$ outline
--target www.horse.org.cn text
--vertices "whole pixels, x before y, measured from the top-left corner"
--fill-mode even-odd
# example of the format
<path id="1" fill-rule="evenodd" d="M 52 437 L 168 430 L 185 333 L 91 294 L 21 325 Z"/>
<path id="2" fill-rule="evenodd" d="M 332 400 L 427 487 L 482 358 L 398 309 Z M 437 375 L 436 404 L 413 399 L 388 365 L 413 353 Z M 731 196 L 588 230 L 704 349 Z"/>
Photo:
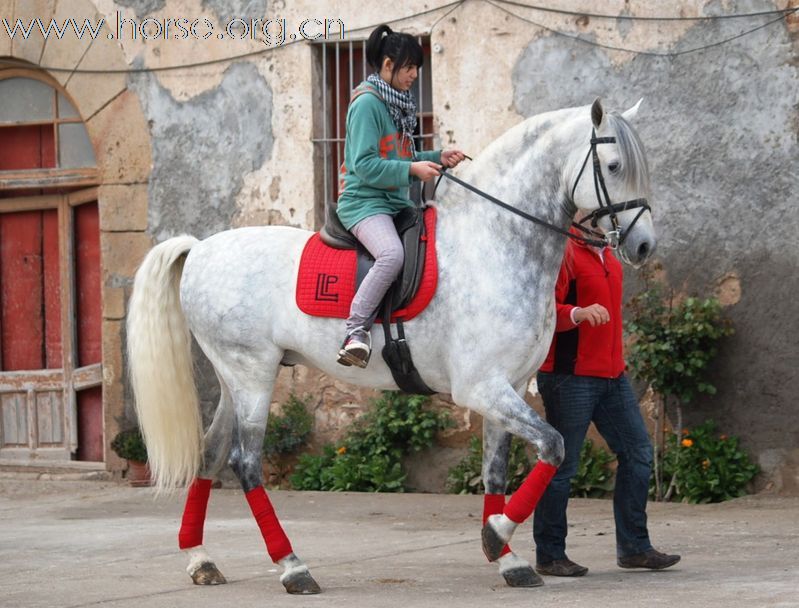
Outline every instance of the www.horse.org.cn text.
<path id="1" fill-rule="evenodd" d="M 11 39 L 27 39 L 34 37 L 62 39 L 69 36 L 94 39 L 104 36 L 110 40 L 140 40 L 144 41 L 169 40 L 214 40 L 221 41 L 252 40 L 274 47 L 301 40 L 345 40 L 345 26 L 342 20 L 333 18 L 308 18 L 292 24 L 285 18 L 266 19 L 254 18 L 233 18 L 221 25 L 208 17 L 188 18 L 183 17 L 169 18 L 159 18 L 149 17 L 141 20 L 125 17 L 117 10 L 115 20 L 66 18 L 60 21 L 51 19 L 48 23 L 39 18 L 10 20 L 6 18 L 0 19 L 0 36 L 6 35 Z M 110 32 L 102 32 L 106 24 Z"/>

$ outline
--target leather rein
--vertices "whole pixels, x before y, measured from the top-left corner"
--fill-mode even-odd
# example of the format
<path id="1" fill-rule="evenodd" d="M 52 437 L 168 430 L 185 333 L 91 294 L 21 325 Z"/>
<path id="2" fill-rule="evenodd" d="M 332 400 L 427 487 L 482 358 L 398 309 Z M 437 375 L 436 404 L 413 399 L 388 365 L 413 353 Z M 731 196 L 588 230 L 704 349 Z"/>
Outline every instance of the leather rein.
<path id="1" fill-rule="evenodd" d="M 652 211 L 646 198 L 639 198 L 613 204 L 607 190 L 596 147 L 600 144 L 616 143 L 616 137 L 597 137 L 593 127 L 590 143 L 590 148 L 583 162 L 570 194 L 572 199 L 590 158 L 592 158 L 594 185 L 599 207 L 578 222 L 571 222 L 573 227 L 596 238 L 581 236 L 534 216 L 498 199 L 470 184 L 448 173 L 446 167 L 442 167 L 441 174 L 436 182 L 434 193 L 443 176 L 487 200 L 527 220 L 547 228 L 573 240 L 596 247 L 609 247 L 614 250 L 621 246 L 629 233 L 644 211 Z M 616 213 L 639 207 L 639 212 L 626 230 L 619 225 Z M 599 219 L 609 215 L 612 227 L 611 231 L 603 233 L 588 228 L 582 225 L 590 221 L 592 228 L 596 228 Z M 470 161 L 472 157 L 466 156 Z"/>

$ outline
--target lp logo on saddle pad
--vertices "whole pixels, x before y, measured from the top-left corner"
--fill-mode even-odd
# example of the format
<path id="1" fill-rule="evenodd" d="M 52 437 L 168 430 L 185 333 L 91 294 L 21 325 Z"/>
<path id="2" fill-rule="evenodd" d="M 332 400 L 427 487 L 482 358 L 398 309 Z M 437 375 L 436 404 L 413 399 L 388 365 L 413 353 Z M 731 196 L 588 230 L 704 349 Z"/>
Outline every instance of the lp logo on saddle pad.
<path id="1" fill-rule="evenodd" d="M 349 316 L 350 306 L 356 290 L 357 262 L 357 251 L 332 248 L 322 242 L 319 233 L 315 233 L 306 244 L 301 257 L 296 290 L 296 301 L 300 310 L 311 316 L 328 317 L 345 319 Z M 429 206 L 425 211 L 424 219 L 427 238 L 424 271 L 417 293 L 406 308 L 395 311 L 392 315 L 392 319 L 401 318 L 406 321 L 418 315 L 430 302 L 435 292 L 437 284 L 437 265 L 435 247 L 435 233 L 436 215 L 435 208 Z"/>
<path id="2" fill-rule="evenodd" d="M 332 276 L 321 272 L 317 277 L 317 282 L 315 300 L 322 302 L 339 302 L 339 295 L 335 290 L 335 286 L 339 281 L 339 276 Z"/>

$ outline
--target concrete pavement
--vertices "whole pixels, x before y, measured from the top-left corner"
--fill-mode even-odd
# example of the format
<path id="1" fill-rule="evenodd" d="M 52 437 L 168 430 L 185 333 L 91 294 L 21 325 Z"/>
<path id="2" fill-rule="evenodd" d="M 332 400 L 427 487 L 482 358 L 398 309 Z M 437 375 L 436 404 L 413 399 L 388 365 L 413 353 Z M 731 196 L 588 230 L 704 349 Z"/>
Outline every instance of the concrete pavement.
<path id="1" fill-rule="evenodd" d="M 656 546 L 684 555 L 677 567 L 663 572 L 626 571 L 616 567 L 611 500 L 573 500 L 570 507 L 569 556 L 591 569 L 582 579 L 547 578 L 544 588 L 510 589 L 481 553 L 479 540 L 481 497 L 424 494 L 390 495 L 300 492 L 271 492 L 272 499 L 298 555 L 305 559 L 324 594 L 296 598 L 285 593 L 239 490 L 213 490 L 204 543 L 230 584 L 217 587 L 195 587 L 185 572 L 186 560 L 175 545 L 183 498 L 153 500 L 150 489 L 136 489 L 106 481 L 40 481 L 0 476 L 0 607 L 16 608 L 109 606 L 118 608 L 287 607 L 392 607 L 587 606 L 725 606 L 730 607 L 799 606 L 799 499 L 755 496 L 717 505 L 650 504 L 650 531 Z M 532 560 L 530 525 L 519 529 L 512 545 L 518 554 Z"/>

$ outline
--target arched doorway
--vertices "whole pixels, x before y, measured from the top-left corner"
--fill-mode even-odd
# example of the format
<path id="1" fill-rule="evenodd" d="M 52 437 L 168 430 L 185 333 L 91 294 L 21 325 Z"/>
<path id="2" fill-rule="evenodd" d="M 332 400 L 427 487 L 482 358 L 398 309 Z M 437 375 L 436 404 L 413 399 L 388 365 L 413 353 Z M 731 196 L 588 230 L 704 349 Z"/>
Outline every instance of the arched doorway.
<path id="1" fill-rule="evenodd" d="M 94 152 L 84 124 L 72 101 L 55 81 L 35 70 L 3 70 L 0 74 L 0 459 L 35 460 L 78 460 L 102 462 L 104 458 L 102 379 L 102 328 L 100 238 L 97 189 L 98 177 Z"/>

